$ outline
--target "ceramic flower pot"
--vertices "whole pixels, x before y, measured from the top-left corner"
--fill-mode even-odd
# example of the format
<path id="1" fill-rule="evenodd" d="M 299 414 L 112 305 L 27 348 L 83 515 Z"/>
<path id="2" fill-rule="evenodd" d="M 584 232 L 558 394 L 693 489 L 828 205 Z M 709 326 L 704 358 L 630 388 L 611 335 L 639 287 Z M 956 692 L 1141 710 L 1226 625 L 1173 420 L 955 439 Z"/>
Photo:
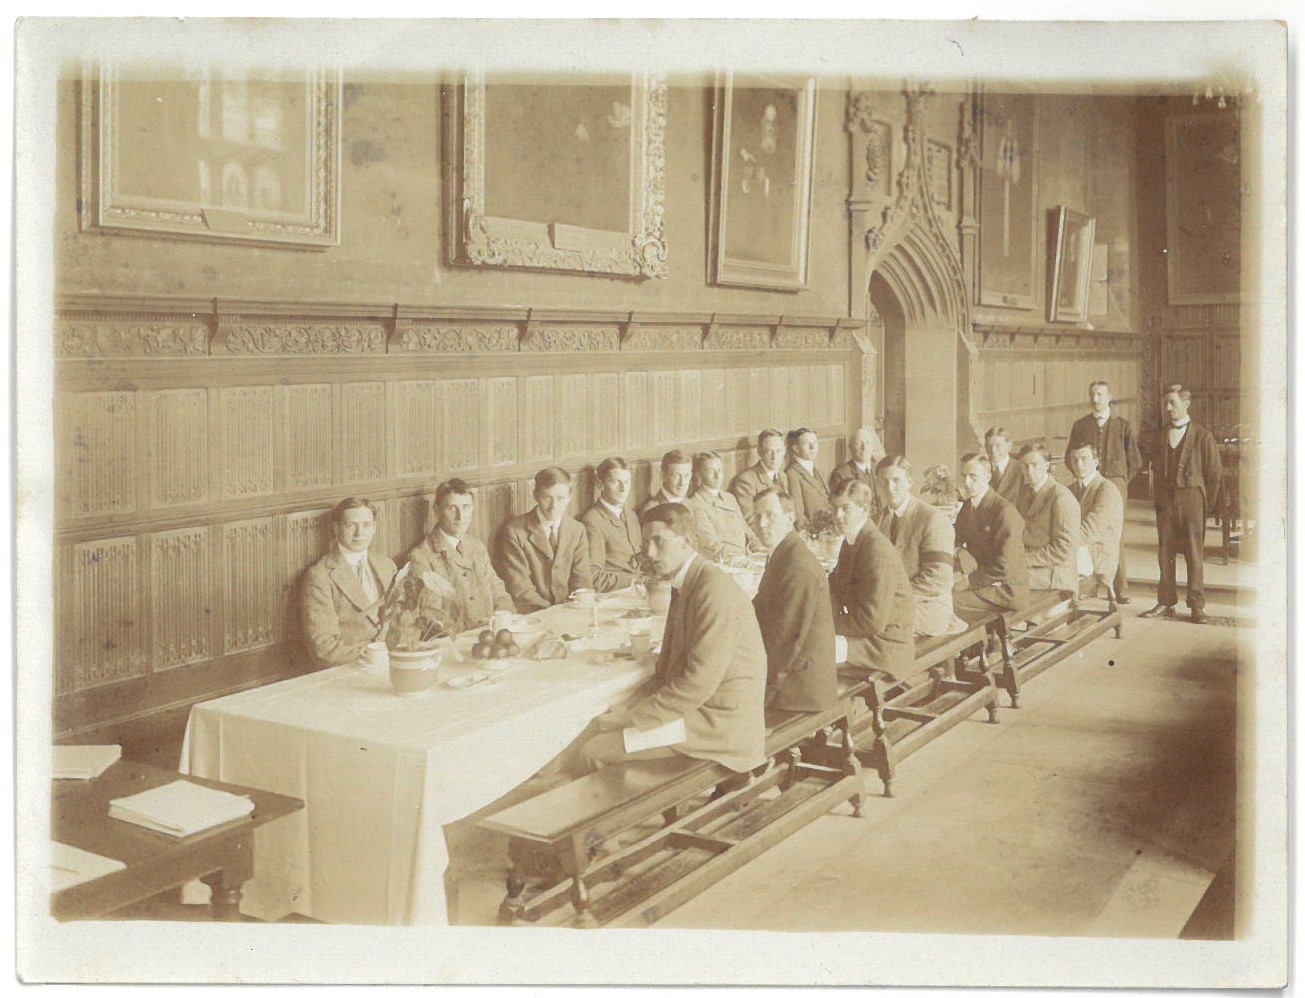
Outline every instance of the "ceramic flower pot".
<path id="1" fill-rule="evenodd" d="M 400 696 L 417 696 L 428 692 L 435 687 L 444 652 L 442 647 L 415 650 L 402 650 L 390 649 L 389 654 L 389 675 L 394 692 Z"/>

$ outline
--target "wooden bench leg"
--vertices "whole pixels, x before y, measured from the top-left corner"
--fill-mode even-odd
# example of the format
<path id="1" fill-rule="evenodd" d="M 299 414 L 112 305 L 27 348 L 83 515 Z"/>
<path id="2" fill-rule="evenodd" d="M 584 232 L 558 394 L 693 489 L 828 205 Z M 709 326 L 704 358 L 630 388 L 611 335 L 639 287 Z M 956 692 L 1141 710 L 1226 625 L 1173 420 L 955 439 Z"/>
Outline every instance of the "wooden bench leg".
<path id="1" fill-rule="evenodd" d="M 210 887 L 211 895 L 210 905 L 213 918 L 218 921 L 240 921 L 239 905 L 242 897 L 242 887 L 247 875 L 240 871 L 223 870 L 204 876 L 200 879 Z"/>
<path id="2" fill-rule="evenodd" d="M 871 682 L 867 695 L 867 703 L 871 707 L 872 723 L 875 739 L 870 752 L 870 758 L 883 784 L 884 796 L 890 798 L 894 796 L 893 787 L 894 768 L 891 749 L 886 736 L 886 724 L 884 716 L 883 694 L 879 682 Z"/>
<path id="3" fill-rule="evenodd" d="M 526 876 L 514 868 L 509 871 L 506 881 L 506 887 L 505 896 L 498 909 L 497 921 L 500 926 L 509 926 L 516 923 L 524 903 L 523 893 L 527 882 Z"/>
<path id="4" fill-rule="evenodd" d="M 1002 660 L 1001 678 L 998 685 L 1008 693 L 1011 709 L 1019 709 L 1020 687 L 1018 675 L 1014 663 L 1014 653 L 1009 631 L 1002 617 L 997 626 L 999 640 L 998 644 Z M 991 723 L 998 723 L 995 717 L 996 702 L 989 707 Z"/>
<path id="5" fill-rule="evenodd" d="M 570 893 L 573 908 L 575 913 L 574 920 L 575 927 L 586 928 L 597 928 L 597 922 L 590 908 L 590 894 L 584 878 L 588 867 L 589 853 L 578 835 L 571 838 L 570 847 L 565 857 L 566 871 L 573 881 Z"/>

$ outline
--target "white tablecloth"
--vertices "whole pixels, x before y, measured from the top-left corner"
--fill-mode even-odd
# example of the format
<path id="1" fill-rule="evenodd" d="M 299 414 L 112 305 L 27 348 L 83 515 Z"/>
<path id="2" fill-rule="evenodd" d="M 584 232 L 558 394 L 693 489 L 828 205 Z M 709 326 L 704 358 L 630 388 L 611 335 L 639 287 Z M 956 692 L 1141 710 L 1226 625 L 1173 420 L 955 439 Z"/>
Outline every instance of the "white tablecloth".
<path id="1" fill-rule="evenodd" d="M 192 709 L 182 750 L 181 771 L 303 798 L 306 809 L 255 831 L 255 875 L 245 886 L 242 912 L 275 920 L 293 912 L 336 924 L 444 924 L 447 920 L 444 879 L 448 856 L 442 827 L 486 806 L 526 780 L 572 741 L 592 718 L 623 699 L 652 673 L 651 661 L 599 664 L 597 652 L 622 645 L 632 624 L 642 624 L 659 636 L 664 620 L 623 621 L 619 613 L 641 603 L 628 595 L 602 603 L 600 634 L 592 649 L 563 660 L 519 662 L 489 683 L 460 690 L 440 688 L 421 698 L 399 698 L 392 693 L 387 673 L 358 667 L 337 667 L 203 703 Z M 554 606 L 531 617 L 553 632 L 584 633 L 591 613 Z M 480 663 L 470 660 L 447 668 L 441 678 L 471 671 Z"/>

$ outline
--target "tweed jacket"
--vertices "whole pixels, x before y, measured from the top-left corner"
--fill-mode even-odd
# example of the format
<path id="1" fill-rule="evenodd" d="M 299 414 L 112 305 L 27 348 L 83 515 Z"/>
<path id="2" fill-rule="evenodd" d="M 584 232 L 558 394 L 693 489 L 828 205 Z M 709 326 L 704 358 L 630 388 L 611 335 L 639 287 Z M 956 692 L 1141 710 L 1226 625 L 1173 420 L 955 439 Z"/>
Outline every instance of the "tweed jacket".
<path id="1" fill-rule="evenodd" d="M 914 629 L 916 635 L 934 636 L 946 633 L 954 620 L 952 593 L 955 537 L 952 525 L 944 512 L 912 496 L 908 500 L 894 544 L 911 584 L 915 606 Z M 886 508 L 878 518 L 877 525 L 882 534 L 892 540 L 894 512 Z"/>
<path id="2" fill-rule="evenodd" d="M 765 648 L 753 608 L 745 592 L 725 573 L 698 555 L 689 565 L 683 583 L 673 594 L 651 691 L 631 706 L 626 717 L 632 726 L 644 731 L 683 717 L 688 739 L 673 748 L 691 757 L 716 761 L 739 773 L 754 768 L 764 762 L 766 665 Z"/>
<path id="3" fill-rule="evenodd" d="M 829 490 L 825 480 L 818 468 L 812 474 L 795 461 L 790 461 L 785 470 L 788 483 L 787 490 L 793 498 L 795 510 L 795 524 L 798 529 L 805 529 L 813 516 L 820 510 L 829 508 Z"/>
<path id="4" fill-rule="evenodd" d="M 464 535 L 455 548 L 441 529 L 436 528 L 414 547 L 409 556 L 410 572 L 433 571 L 450 581 L 457 592 L 462 614 L 457 630 L 482 627 L 496 611 L 511 611 L 515 607 L 502 581 L 493 569 L 488 551 L 483 543 L 470 535 Z"/>
<path id="5" fill-rule="evenodd" d="M 1161 431 L 1159 439 L 1159 455 L 1155 462 L 1155 504 L 1157 508 L 1172 502 L 1173 488 L 1196 488 L 1201 490 L 1207 511 L 1216 510 L 1221 487 L 1222 461 L 1217 442 L 1210 430 L 1190 422 L 1179 446 L 1177 469 L 1172 482 L 1167 479 L 1165 464 L 1167 448 L 1167 429 Z"/>
<path id="6" fill-rule="evenodd" d="M 738 501 L 740 510 L 746 519 L 752 516 L 754 498 L 758 492 L 775 485 L 787 492 L 789 488 L 788 478 L 783 469 L 776 472 L 776 478 L 772 478 L 761 463 L 757 463 L 738 473 L 730 483 L 729 490 Z"/>
<path id="7" fill-rule="evenodd" d="M 555 557 L 536 508 L 508 521 L 501 530 L 495 565 L 518 612 L 526 613 L 565 601 L 575 589 L 592 587 L 593 579 L 588 557 L 588 544 L 585 529 L 574 519 L 563 517 L 558 530 L 558 550 Z"/>
<path id="8" fill-rule="evenodd" d="M 669 496 L 665 491 L 664 487 L 660 487 L 639 507 L 639 513 L 640 517 L 652 509 L 661 504 L 678 502 L 687 506 L 689 499 L 688 494 L 682 499 L 675 499 Z"/>
<path id="9" fill-rule="evenodd" d="M 588 546 L 588 556 L 594 579 L 594 588 L 603 593 L 631 586 L 636 578 L 630 561 L 643 545 L 639 518 L 627 507 L 618 520 L 600 501 L 596 501 L 579 519 L 585 529 Z"/>
<path id="10" fill-rule="evenodd" d="M 356 573 L 348 564 L 337 546 L 305 572 L 301 593 L 301 623 L 307 649 L 316 663 L 324 667 L 357 663 L 367 644 L 377 640 L 380 632 L 379 601 L 368 600 Z M 367 556 L 382 598 L 396 574 L 395 562 L 370 550 Z"/>
<path id="11" fill-rule="evenodd" d="M 709 559 L 718 561 L 746 554 L 750 551 L 760 551 L 765 549 L 745 519 L 734 495 L 724 490 L 714 496 L 704 488 L 697 488 L 689 499 L 688 507 L 693 511 L 698 551 Z"/>
<path id="12" fill-rule="evenodd" d="M 1141 469 L 1142 457 L 1130 423 L 1112 412 L 1102 427 L 1098 427 L 1095 416 L 1089 414 L 1075 421 L 1071 429 L 1066 450 L 1066 465 L 1068 465 L 1068 454 L 1076 448 L 1088 443 L 1096 446 L 1099 457 L 1099 473 L 1107 478 L 1121 480 L 1127 485 Z"/>
<path id="13" fill-rule="evenodd" d="M 1008 461 L 1004 472 L 1000 474 L 993 465 L 990 488 L 1009 502 L 1022 514 L 1027 497 L 1028 487 L 1022 464 L 1012 456 Z"/>
<path id="14" fill-rule="evenodd" d="M 753 602 L 767 656 L 767 704 L 777 709 L 814 712 L 826 709 L 837 700 L 837 674 L 832 606 L 827 578 L 822 566 L 795 531 L 791 531 L 771 553 Z"/>
<path id="15" fill-rule="evenodd" d="M 1029 583 L 1023 545 L 1023 520 L 1012 504 L 989 488 L 976 508 L 970 499 L 964 502 L 956 517 L 955 530 L 957 546 L 971 555 L 978 566 L 968 575 L 966 587 L 991 605 L 1006 609 L 1022 609 L 1029 601 Z"/>
<path id="16" fill-rule="evenodd" d="M 848 665 L 885 671 L 899 680 L 909 675 L 914 663 L 914 599 L 909 579 L 893 544 L 868 520 L 852 543 L 845 541 L 840 550 L 837 564 L 829 579 L 835 632 L 848 638 Z"/>
<path id="17" fill-rule="evenodd" d="M 1030 589 L 1065 589 L 1076 592 L 1078 583 L 1077 564 L 1081 516 L 1078 504 L 1069 489 L 1051 478 L 1043 488 L 1035 492 L 1030 488 L 1027 493 L 1024 514 L 1023 542 Z"/>
<path id="18" fill-rule="evenodd" d="M 1076 480 L 1069 488 L 1081 507 L 1080 543 L 1087 548 L 1093 567 L 1093 574 L 1100 580 L 1112 586 L 1117 571 L 1125 516 L 1123 499 L 1114 483 L 1098 473 L 1086 487 Z"/>

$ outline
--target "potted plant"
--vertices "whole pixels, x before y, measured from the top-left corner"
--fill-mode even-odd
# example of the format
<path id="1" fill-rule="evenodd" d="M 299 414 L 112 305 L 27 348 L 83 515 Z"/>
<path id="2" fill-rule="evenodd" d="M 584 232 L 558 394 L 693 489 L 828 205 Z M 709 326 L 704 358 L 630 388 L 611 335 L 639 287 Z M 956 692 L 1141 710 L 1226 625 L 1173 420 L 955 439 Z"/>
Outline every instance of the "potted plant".
<path id="1" fill-rule="evenodd" d="M 462 613 L 456 591 L 449 581 L 434 571 L 414 573 L 406 566 L 396 576 L 381 605 L 382 637 L 388 650 L 390 678 L 396 693 L 402 696 L 427 692 L 434 687 L 437 671 L 450 638 L 460 628 Z"/>
<path id="2" fill-rule="evenodd" d="M 924 501 L 954 514 L 959 505 L 959 493 L 948 466 L 940 464 L 926 469 L 920 495 Z"/>
<path id="3" fill-rule="evenodd" d="M 671 585 L 669 580 L 662 579 L 656 574 L 650 561 L 642 552 L 636 552 L 631 559 L 631 567 L 635 574 L 634 590 L 646 596 L 649 610 L 655 614 L 666 615 L 669 609 L 671 594 Z"/>
<path id="4" fill-rule="evenodd" d="M 804 534 L 812 549 L 822 561 L 829 562 L 837 560 L 842 541 L 842 536 L 837 526 L 832 508 L 824 507 L 813 513 L 808 519 Z"/>

